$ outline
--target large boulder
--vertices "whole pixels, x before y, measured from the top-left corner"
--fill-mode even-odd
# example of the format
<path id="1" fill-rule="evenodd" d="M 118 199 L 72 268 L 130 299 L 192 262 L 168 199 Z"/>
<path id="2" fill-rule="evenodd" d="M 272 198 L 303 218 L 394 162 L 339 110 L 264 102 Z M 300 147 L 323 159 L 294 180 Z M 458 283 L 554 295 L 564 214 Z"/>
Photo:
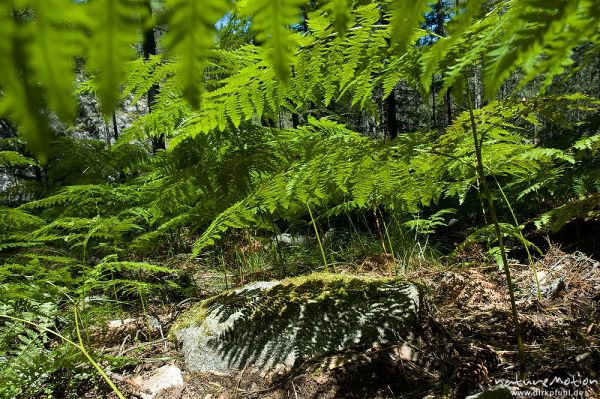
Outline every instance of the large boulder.
<path id="1" fill-rule="evenodd" d="M 299 359 L 305 359 L 353 347 L 368 346 L 375 343 L 400 342 L 411 338 L 419 327 L 420 293 L 414 284 L 392 279 L 373 279 L 334 274 L 314 274 L 280 281 L 256 283 L 212 297 L 193 308 L 180 317 L 171 331 L 171 335 L 180 343 L 185 358 L 186 368 L 190 371 L 226 373 L 249 366 L 262 371 L 279 368 L 289 368 Z"/>

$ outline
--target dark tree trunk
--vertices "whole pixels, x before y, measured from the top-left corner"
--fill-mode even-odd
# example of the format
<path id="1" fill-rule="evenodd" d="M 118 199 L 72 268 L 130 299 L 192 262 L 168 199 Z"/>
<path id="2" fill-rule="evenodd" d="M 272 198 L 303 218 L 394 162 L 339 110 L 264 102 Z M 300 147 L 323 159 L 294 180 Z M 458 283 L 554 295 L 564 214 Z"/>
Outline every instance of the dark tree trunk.
<path id="1" fill-rule="evenodd" d="M 442 37 L 446 37 L 445 26 L 445 17 L 443 9 L 443 0 L 438 0 L 434 8 L 436 23 L 435 33 Z M 448 88 L 445 94 L 444 104 L 446 111 L 446 124 L 449 125 L 452 120 L 451 97 L 451 88 Z"/>
<path id="2" fill-rule="evenodd" d="M 116 115 L 116 111 L 113 111 L 112 118 L 113 127 L 114 137 L 115 141 L 118 140 L 119 134 L 117 123 Z"/>
<path id="3" fill-rule="evenodd" d="M 266 127 L 274 128 L 275 127 L 275 123 L 272 118 L 268 117 L 264 116 L 261 116 L 261 126 Z"/>
<path id="4" fill-rule="evenodd" d="M 452 119 L 451 97 L 451 90 L 449 87 L 445 94 L 445 103 L 447 118 L 447 122 L 448 126 L 451 123 Z"/>
<path id="5" fill-rule="evenodd" d="M 294 129 L 298 127 L 300 123 L 298 113 L 297 113 L 292 110 L 292 126 Z M 295 70 L 293 64 L 292 67 L 292 77 L 295 78 Z"/>
<path id="6" fill-rule="evenodd" d="M 436 90 L 436 85 L 435 76 L 436 75 L 432 76 L 431 92 L 432 100 L 431 99 L 432 107 L 432 120 L 433 128 L 437 127 L 436 106 L 436 94 L 435 96 Z"/>
<path id="7" fill-rule="evenodd" d="M 157 55 L 157 48 L 155 36 L 155 29 L 153 24 L 149 29 L 145 30 L 143 36 L 143 55 L 145 60 L 149 59 L 151 55 Z M 149 112 L 151 112 L 160 87 L 156 84 L 151 86 L 147 94 L 147 100 Z M 165 149 L 165 140 L 164 133 L 162 133 L 157 137 L 152 137 L 152 147 L 154 153 L 161 149 Z M 150 15 L 152 14 L 151 0 L 146 0 L 145 5 Z"/>
<path id="8" fill-rule="evenodd" d="M 396 114 L 397 108 L 395 94 L 395 89 L 390 94 L 385 100 L 387 128 L 389 138 L 392 140 L 396 138 L 398 133 L 398 126 Z"/>

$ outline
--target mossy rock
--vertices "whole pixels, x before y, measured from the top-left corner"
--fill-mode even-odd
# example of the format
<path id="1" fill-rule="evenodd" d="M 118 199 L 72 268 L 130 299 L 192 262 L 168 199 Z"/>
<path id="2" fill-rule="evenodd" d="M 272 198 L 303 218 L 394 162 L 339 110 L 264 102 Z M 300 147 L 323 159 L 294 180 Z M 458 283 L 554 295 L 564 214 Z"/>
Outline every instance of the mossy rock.
<path id="1" fill-rule="evenodd" d="M 170 334 L 181 344 L 188 370 L 226 373 L 250 365 L 262 370 L 280 367 L 291 367 L 296 360 L 309 358 L 354 347 L 368 346 L 378 342 L 400 342 L 411 338 L 419 328 L 419 311 L 421 303 L 419 289 L 415 284 L 394 279 L 375 279 L 336 274 L 319 273 L 280 281 L 254 283 L 239 289 L 226 292 L 206 300 L 179 317 Z"/>

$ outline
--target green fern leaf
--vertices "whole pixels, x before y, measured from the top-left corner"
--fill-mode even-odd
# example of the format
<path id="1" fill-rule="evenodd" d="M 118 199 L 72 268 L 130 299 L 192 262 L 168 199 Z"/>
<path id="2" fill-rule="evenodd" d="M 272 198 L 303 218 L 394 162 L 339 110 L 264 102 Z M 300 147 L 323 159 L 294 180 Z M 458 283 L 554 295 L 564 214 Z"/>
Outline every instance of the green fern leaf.
<path id="1" fill-rule="evenodd" d="M 390 3 L 391 19 L 390 23 L 391 29 L 391 41 L 397 52 L 403 52 L 414 40 L 415 31 L 419 28 L 420 24 L 424 21 L 426 12 L 430 7 L 430 0 L 419 0 L 408 2 L 404 0 L 392 0 Z"/>
<path id="2" fill-rule="evenodd" d="M 244 200 L 233 205 L 218 216 L 214 220 L 201 236 L 194 244 L 193 247 L 192 256 L 197 256 L 206 247 L 214 244 L 215 240 L 219 239 L 224 232 L 231 228 L 244 228 L 249 226 L 257 221 L 256 217 L 251 209 L 248 209 L 248 200 Z"/>
<path id="3" fill-rule="evenodd" d="M 145 10 L 137 0 L 92 0 L 87 7 L 89 27 L 92 33 L 89 45 L 88 66 L 90 72 L 94 75 L 97 89 L 96 93 L 102 104 L 102 109 L 105 117 L 111 115 L 117 104 L 119 96 L 119 88 L 124 79 L 125 64 L 134 56 L 134 46 L 138 41 L 140 37 L 141 22 L 145 14 Z"/>
<path id="4" fill-rule="evenodd" d="M 299 19 L 299 7 L 303 0 L 243 0 L 238 3 L 238 9 L 241 16 L 247 16 L 252 18 L 252 28 L 257 31 L 257 40 L 262 43 L 268 52 L 268 57 L 272 64 L 278 76 L 286 83 L 290 76 L 290 69 L 289 65 L 292 61 L 293 57 L 290 50 L 290 46 L 293 42 L 293 37 L 288 27 L 293 24 L 297 23 Z"/>
<path id="5" fill-rule="evenodd" d="M 49 122 L 47 116 L 40 112 L 45 106 L 43 99 L 43 90 L 36 84 L 29 65 L 29 54 L 32 30 L 29 21 L 22 16 L 23 10 L 18 9 L 13 2 L 0 2 L 0 51 L 3 55 L 0 59 L 0 84 L 2 91 L 0 98 L 0 116 L 10 118 L 18 128 L 19 132 L 26 141 L 29 148 L 41 163 L 45 163 L 50 147 L 50 139 Z"/>
<path id="6" fill-rule="evenodd" d="M 169 9 L 169 31 L 165 38 L 165 45 L 172 53 L 182 56 L 177 73 L 177 78 L 181 85 L 183 94 L 193 107 L 197 107 L 200 100 L 200 90 L 208 50 L 213 43 L 214 27 L 218 20 L 224 16 L 229 7 L 229 2 L 225 0 L 168 0 L 167 5 Z"/>
<path id="7" fill-rule="evenodd" d="M 18 152 L 14 151 L 0 151 L 0 166 L 9 167 L 18 166 L 22 166 L 37 165 L 36 161 L 30 158 L 24 156 Z"/>
<path id="8" fill-rule="evenodd" d="M 30 61 L 33 67 L 34 75 L 44 88 L 49 106 L 64 121 L 71 121 L 74 117 L 75 111 L 74 84 L 74 62 L 76 54 L 81 50 L 77 47 L 82 38 L 79 30 L 72 27 L 83 20 L 81 7 L 68 0 L 34 0 L 32 4 L 35 14 L 35 18 L 31 26 L 33 38 L 30 53 Z"/>
<path id="9" fill-rule="evenodd" d="M 352 16 L 351 9 L 352 11 L 354 0 L 329 0 L 326 7 L 331 14 L 333 18 L 334 23 L 334 27 L 336 31 L 340 37 L 344 35 L 347 31 L 349 27 L 352 23 Z"/>

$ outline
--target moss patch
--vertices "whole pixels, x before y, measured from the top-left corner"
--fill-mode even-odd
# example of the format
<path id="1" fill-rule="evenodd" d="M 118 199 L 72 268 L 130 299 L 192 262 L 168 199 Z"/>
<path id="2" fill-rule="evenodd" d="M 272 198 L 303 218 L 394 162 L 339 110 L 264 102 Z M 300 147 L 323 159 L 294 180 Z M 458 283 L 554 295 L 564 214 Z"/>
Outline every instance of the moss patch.
<path id="1" fill-rule="evenodd" d="M 189 309 L 181 314 L 174 323 L 169 331 L 168 338 L 173 341 L 175 338 L 175 334 L 185 328 L 193 326 L 200 326 L 206 317 L 208 313 L 208 308 L 204 304 L 205 301 L 198 304 L 193 306 Z"/>

